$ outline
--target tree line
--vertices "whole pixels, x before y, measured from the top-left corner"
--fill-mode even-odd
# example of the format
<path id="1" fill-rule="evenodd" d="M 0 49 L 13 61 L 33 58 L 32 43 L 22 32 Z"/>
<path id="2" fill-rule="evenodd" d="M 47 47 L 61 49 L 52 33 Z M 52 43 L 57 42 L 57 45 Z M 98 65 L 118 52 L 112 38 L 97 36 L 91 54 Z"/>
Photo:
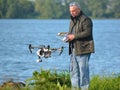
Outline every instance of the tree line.
<path id="1" fill-rule="evenodd" d="M 69 18 L 69 3 L 75 0 L 0 0 L 0 18 L 31 18 L 50 19 L 62 19 Z M 120 1 L 118 0 L 76 0 L 79 3 L 81 8 L 84 12 L 87 15 L 93 18 L 120 18 Z"/>

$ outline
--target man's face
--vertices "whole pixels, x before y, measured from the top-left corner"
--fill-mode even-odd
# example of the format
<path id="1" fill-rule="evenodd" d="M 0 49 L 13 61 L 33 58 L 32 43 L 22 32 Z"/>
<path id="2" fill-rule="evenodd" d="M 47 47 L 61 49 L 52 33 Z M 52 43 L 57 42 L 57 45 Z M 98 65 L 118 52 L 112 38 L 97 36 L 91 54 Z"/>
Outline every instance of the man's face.
<path id="1" fill-rule="evenodd" d="M 80 9 L 76 6 L 70 6 L 69 9 L 70 10 L 70 14 L 74 17 L 78 16 L 79 12 L 80 14 Z"/>

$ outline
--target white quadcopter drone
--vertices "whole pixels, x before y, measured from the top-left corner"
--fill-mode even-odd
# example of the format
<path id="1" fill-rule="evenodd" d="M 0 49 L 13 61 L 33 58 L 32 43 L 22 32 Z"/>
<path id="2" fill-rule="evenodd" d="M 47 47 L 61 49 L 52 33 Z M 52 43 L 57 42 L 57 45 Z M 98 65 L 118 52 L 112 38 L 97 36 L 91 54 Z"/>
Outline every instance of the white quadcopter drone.
<path id="1" fill-rule="evenodd" d="M 37 63 L 38 62 L 42 62 L 42 59 L 40 58 L 47 58 L 51 57 L 52 53 L 57 52 L 55 51 L 59 51 L 59 55 L 61 55 L 63 51 L 64 47 L 63 46 L 59 48 L 51 48 L 49 44 L 48 46 L 43 45 L 37 46 L 32 46 L 30 43 L 29 46 L 29 50 L 31 54 L 34 48 L 37 48 L 38 49 L 36 53 L 38 57 Z"/>

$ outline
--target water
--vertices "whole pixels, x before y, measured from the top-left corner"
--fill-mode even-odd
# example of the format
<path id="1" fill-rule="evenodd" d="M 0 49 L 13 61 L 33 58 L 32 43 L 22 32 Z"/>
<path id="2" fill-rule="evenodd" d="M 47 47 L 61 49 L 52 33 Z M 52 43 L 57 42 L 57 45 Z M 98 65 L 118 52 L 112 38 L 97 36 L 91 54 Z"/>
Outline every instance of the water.
<path id="1" fill-rule="evenodd" d="M 67 32 L 69 28 L 69 20 L 47 20 L 23 19 L 13 19 L 15 20 L 9 19 L 1 19 L 0 22 L 0 82 L 1 82 L 12 79 L 19 81 L 23 81 L 32 76 L 33 71 L 38 70 L 36 71 L 40 71 L 41 67 L 43 69 L 47 69 L 61 71 L 68 71 L 69 69 L 69 61 L 68 48 L 68 44 L 65 43 L 56 38 L 57 33 L 63 31 Z M 96 52 L 91 56 L 90 63 L 90 73 L 91 75 L 96 74 L 105 74 L 120 73 L 120 39 L 119 41 L 120 33 L 120 20 L 93 20 L 94 25 L 93 30 L 95 45 L 95 50 Z M 38 63 L 36 62 L 37 58 L 35 50 L 31 55 L 28 49 L 28 44 L 39 45 L 51 45 L 51 47 L 55 47 L 55 48 L 63 46 L 67 48 L 65 48 L 63 54 L 60 56 L 56 55 L 58 54 L 52 55 L 52 57 L 47 59 L 43 59 L 43 63 Z"/>

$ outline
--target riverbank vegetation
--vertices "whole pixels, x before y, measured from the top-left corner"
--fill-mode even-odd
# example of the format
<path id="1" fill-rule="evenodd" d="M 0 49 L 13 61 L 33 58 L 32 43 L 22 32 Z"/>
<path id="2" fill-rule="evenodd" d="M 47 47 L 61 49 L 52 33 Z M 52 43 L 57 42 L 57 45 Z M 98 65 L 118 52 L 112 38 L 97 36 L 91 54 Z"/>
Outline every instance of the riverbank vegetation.
<path id="1" fill-rule="evenodd" d="M 65 19 L 69 18 L 69 12 L 68 7 L 70 2 L 74 0 L 0 0 L 0 18 L 31 18 L 50 19 Z M 120 1 L 118 0 L 75 0 L 79 2 L 82 10 L 89 16 L 93 18 L 120 18 Z"/>
<path id="2" fill-rule="evenodd" d="M 71 88 L 70 77 L 69 72 L 62 72 L 62 73 L 54 71 L 51 72 L 50 70 L 41 70 L 40 72 L 36 71 L 33 72 L 33 76 L 32 77 L 27 79 L 26 82 L 26 86 L 24 87 L 18 88 L 16 89 L 15 87 L 11 89 L 11 87 L 4 87 L 0 89 L 1 90 L 71 90 Z M 109 76 L 100 76 L 96 75 L 91 77 L 90 86 L 89 90 L 120 90 L 120 75 L 117 75 L 113 74 Z"/>
<path id="3" fill-rule="evenodd" d="M 50 72 L 49 70 L 47 71 L 41 70 L 41 72 L 39 72 L 35 71 L 33 74 L 32 78 L 30 78 L 27 80 L 26 81 L 28 82 L 28 86 L 32 86 L 33 85 L 35 90 L 70 90 L 71 87 L 70 78 L 69 72 L 66 72 L 58 73 L 54 71 L 55 72 Z M 109 76 L 100 76 L 96 75 L 91 77 L 90 85 L 90 89 L 88 90 L 120 90 L 120 75 L 117 75 L 113 74 Z"/>

